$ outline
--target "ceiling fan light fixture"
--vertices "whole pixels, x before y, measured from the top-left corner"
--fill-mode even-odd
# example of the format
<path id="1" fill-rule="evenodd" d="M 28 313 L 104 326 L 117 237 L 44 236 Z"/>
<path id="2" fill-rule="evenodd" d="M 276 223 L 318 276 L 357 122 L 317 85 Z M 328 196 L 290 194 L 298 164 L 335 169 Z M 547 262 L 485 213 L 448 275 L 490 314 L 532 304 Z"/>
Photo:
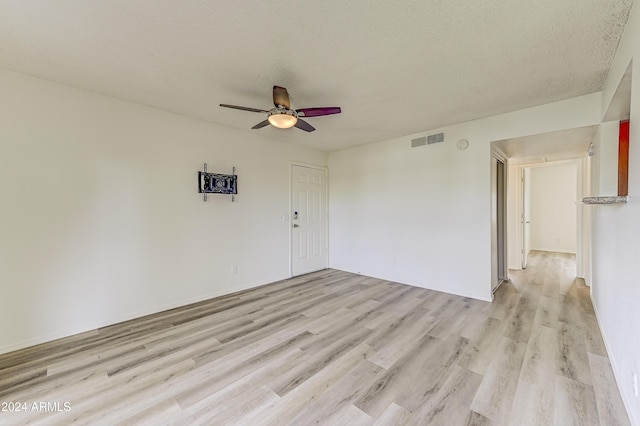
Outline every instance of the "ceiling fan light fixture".
<path id="1" fill-rule="evenodd" d="M 298 122 L 297 114 L 292 110 L 275 108 L 270 111 L 267 118 L 270 124 L 275 127 L 285 129 L 293 127 Z"/>
<path id="2" fill-rule="evenodd" d="M 341 113 L 341 107 L 318 107 L 304 108 L 297 110 L 291 108 L 289 96 L 286 88 L 278 86 L 273 86 L 273 102 L 276 107 L 267 111 L 262 109 L 226 104 L 220 104 L 221 107 L 260 113 L 267 113 L 267 119 L 253 126 L 251 129 L 262 129 L 270 124 L 275 127 L 285 129 L 295 127 L 300 130 L 307 132 L 311 132 L 316 131 L 314 127 L 303 119 L 298 117 L 316 117 Z"/>

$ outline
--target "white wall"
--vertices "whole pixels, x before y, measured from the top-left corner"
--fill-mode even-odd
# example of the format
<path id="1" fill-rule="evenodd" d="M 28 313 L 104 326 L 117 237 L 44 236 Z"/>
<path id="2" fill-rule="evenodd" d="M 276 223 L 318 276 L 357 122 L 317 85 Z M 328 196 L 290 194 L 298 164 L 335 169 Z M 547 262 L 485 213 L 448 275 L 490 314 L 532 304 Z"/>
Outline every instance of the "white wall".
<path id="1" fill-rule="evenodd" d="M 582 215 L 582 230 L 579 234 L 579 244 L 582 243 L 582 261 L 577 264 L 577 276 L 583 278 L 586 285 L 590 287 L 592 284 L 592 220 L 592 210 L 589 205 L 580 205 L 580 196 L 578 204 L 581 209 L 578 213 Z M 586 157 L 582 159 L 581 173 L 583 178 L 582 182 L 581 197 L 589 197 L 593 195 L 591 191 L 592 187 L 591 174 L 591 157 Z"/>
<path id="2" fill-rule="evenodd" d="M 427 132 L 329 153 L 330 181 L 330 266 L 340 269 L 485 300 L 491 300 L 491 244 L 490 171 L 491 141 L 597 124 L 600 120 L 601 93 L 586 96 L 466 123 L 429 132 L 445 131 L 445 143 L 410 149 L 410 140 Z M 466 151 L 456 150 L 456 142 L 462 138 L 469 139 L 470 145 Z"/>
<path id="3" fill-rule="evenodd" d="M 591 286 L 591 211 L 585 208 L 585 206 L 582 202 L 582 198 L 590 196 L 590 157 L 585 156 L 576 160 L 577 174 L 577 192 L 575 209 L 577 214 L 577 237 L 576 244 L 577 248 L 576 259 L 576 273 L 577 277 L 582 278 L 587 286 Z"/>
<path id="4" fill-rule="evenodd" d="M 290 160 L 326 166 L 326 154 L 306 148 L 264 139 L 258 132 L 238 131 L 4 71 L 0 71 L 0 273 L 0 353 L 191 302 L 289 277 L 289 225 L 281 217 L 288 214 Z M 207 204 L 197 192 L 197 174 L 205 161 L 211 171 L 229 173 L 235 164 L 239 178 L 237 203 L 231 203 L 230 196 L 210 195 Z M 233 264 L 239 266 L 237 275 L 231 274 Z"/>
<path id="5" fill-rule="evenodd" d="M 522 170 L 521 166 L 511 163 L 508 167 L 507 202 L 507 227 L 508 269 L 515 270 L 522 270 L 522 224 L 521 220 L 522 208 L 522 189 L 521 176 Z"/>
<path id="6" fill-rule="evenodd" d="M 603 122 L 598 128 L 592 142 L 594 146 L 594 154 L 591 158 L 593 166 L 591 170 L 592 191 L 594 196 L 610 196 L 617 195 L 618 144 L 619 134 L 619 121 Z"/>
<path id="7" fill-rule="evenodd" d="M 575 163 L 562 163 L 531 168 L 531 249 L 535 250 L 570 253 L 576 253 L 577 230 L 576 221 L 577 168 Z"/>
<path id="8" fill-rule="evenodd" d="M 634 62 L 632 82 L 630 121 L 629 174 L 629 203 L 621 205 L 588 206 L 592 215 L 592 297 L 614 370 L 632 424 L 640 425 L 640 399 L 633 394 L 632 377 L 634 373 L 640 375 L 640 180 L 640 42 L 640 8 L 636 2 L 633 7 L 622 39 L 605 83 L 602 112 L 605 112 L 630 61 Z M 611 193 L 594 193 L 591 195 L 616 195 Z M 608 171 L 599 170 L 600 175 Z M 592 169 L 596 167 L 592 161 Z"/>

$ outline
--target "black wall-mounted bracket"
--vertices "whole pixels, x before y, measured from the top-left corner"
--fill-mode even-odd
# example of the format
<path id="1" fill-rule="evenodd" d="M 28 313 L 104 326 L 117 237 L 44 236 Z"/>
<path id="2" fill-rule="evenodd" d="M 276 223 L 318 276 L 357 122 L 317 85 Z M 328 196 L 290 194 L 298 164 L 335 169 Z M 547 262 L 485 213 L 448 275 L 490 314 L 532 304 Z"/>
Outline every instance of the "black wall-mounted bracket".
<path id="1" fill-rule="evenodd" d="M 233 203 L 235 200 L 235 194 L 237 194 L 237 181 L 236 168 L 233 167 L 231 175 L 215 173 L 208 173 L 207 168 L 207 163 L 204 163 L 203 170 L 198 172 L 198 192 L 203 194 L 203 200 L 207 202 L 207 194 L 211 193 L 222 194 L 230 194 Z"/>

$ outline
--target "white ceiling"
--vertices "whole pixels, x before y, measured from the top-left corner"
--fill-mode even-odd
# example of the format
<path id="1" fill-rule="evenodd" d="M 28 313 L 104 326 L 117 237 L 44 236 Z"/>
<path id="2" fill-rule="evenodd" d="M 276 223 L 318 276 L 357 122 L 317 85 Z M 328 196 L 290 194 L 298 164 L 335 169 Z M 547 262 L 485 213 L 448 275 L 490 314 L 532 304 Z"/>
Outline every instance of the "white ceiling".
<path id="1" fill-rule="evenodd" d="M 279 0 L 259 1 L 235 0 L 144 0 L 76 1 L 3 0 L 0 4 L 0 67 L 53 81 L 267 136 L 328 150 L 386 139 L 599 91 L 606 76 L 633 0 L 486 0 L 482 1 L 444 0 L 327 0 L 312 2 Z M 282 130 L 271 127 L 250 131 L 250 127 L 266 118 L 260 114 L 220 108 L 220 102 L 266 109 L 271 107 L 271 87 L 275 84 L 287 87 L 294 107 L 341 106 L 343 114 L 307 119 L 318 130 L 308 134 L 296 129 Z"/>
<path id="2" fill-rule="evenodd" d="M 511 164 L 526 164 L 574 159 L 587 156 L 588 152 L 589 146 L 597 130 L 597 126 L 588 126 L 579 128 L 509 139 L 493 142 L 494 146 L 498 147 L 509 159 Z"/>

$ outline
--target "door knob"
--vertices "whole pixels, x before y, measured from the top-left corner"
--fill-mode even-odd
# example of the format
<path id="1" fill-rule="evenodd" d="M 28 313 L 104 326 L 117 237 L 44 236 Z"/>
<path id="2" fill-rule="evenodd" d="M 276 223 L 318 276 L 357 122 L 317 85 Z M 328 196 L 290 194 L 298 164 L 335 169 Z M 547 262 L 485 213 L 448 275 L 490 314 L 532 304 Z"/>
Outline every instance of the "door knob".
<path id="1" fill-rule="evenodd" d="M 293 224 L 294 229 L 295 228 L 298 228 L 300 226 L 297 224 Z"/>

